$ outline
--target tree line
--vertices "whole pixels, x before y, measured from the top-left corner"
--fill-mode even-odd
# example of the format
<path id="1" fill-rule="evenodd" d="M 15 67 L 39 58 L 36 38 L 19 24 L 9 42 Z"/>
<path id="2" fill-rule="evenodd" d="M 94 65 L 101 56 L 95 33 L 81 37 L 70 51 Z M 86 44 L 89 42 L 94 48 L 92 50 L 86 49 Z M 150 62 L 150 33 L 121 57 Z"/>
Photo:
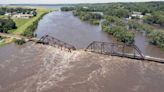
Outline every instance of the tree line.
<path id="1" fill-rule="evenodd" d="M 158 24 L 162 26 L 164 26 L 164 11 L 156 11 L 154 12 L 153 12 L 151 16 L 146 16 L 144 20 L 145 23 L 152 24 Z"/>
<path id="2" fill-rule="evenodd" d="M 5 7 L 0 7 L 0 15 L 5 15 L 5 13 L 18 13 L 29 14 L 33 14 L 35 17 L 37 14 L 36 9 L 26 8 L 17 7 L 13 8 Z"/>
<path id="3" fill-rule="evenodd" d="M 102 25 L 102 30 L 103 30 L 111 35 L 113 35 L 117 40 L 129 45 L 134 43 L 134 41 L 135 33 L 133 31 L 129 31 L 126 26 L 127 26 L 125 22 L 117 17 L 111 16 L 105 16 L 105 20 L 102 24 L 101 27 Z"/>
<path id="4" fill-rule="evenodd" d="M 132 29 L 136 30 L 137 31 L 145 31 L 146 32 L 146 36 L 149 38 L 149 42 L 152 44 L 161 48 L 164 49 L 164 31 L 155 30 L 152 26 L 141 24 L 137 22 L 133 21 L 131 21 L 127 24 L 129 24 L 129 28 Z"/>
<path id="5" fill-rule="evenodd" d="M 81 20 L 86 21 L 92 24 L 97 25 L 98 25 L 100 20 L 102 19 L 102 15 L 97 13 L 87 12 L 76 10 L 74 10 L 73 13 L 74 16 L 78 16 Z"/>
<path id="6" fill-rule="evenodd" d="M 16 26 L 16 24 L 12 19 L 8 18 L 9 19 L 0 19 L 0 32 L 4 33 L 8 33 L 8 30 L 14 29 L 18 28 Z"/>
<path id="7" fill-rule="evenodd" d="M 102 12 L 103 14 L 104 15 L 100 17 L 104 19 L 106 20 L 102 23 L 102 29 L 112 35 L 120 41 L 128 44 L 132 44 L 134 41 L 135 33 L 130 30 L 141 31 L 145 31 L 150 43 L 159 47 L 164 48 L 164 32 L 162 31 L 158 31 L 153 28 L 152 28 L 151 24 L 157 24 L 161 26 L 164 26 L 164 2 L 146 2 L 144 3 L 116 3 L 98 4 L 83 4 L 75 5 L 69 9 L 69 7 L 65 7 L 65 8 L 61 10 L 66 11 L 73 11 L 73 14 L 83 20 L 86 21 L 94 19 L 97 19 L 90 13 L 95 12 Z M 134 12 L 140 12 L 144 17 L 140 20 L 144 20 L 142 24 L 138 22 L 136 22 L 140 19 L 123 20 L 130 17 L 133 13 Z"/>

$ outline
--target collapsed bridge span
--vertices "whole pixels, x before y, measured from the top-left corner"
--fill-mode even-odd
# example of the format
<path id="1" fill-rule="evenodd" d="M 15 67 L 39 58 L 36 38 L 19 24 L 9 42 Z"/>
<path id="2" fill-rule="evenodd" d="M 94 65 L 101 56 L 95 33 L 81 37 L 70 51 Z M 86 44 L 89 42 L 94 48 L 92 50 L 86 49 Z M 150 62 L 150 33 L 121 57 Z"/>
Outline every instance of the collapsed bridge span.
<path id="1" fill-rule="evenodd" d="M 74 50 L 75 50 L 77 49 L 73 46 L 67 43 L 65 43 L 65 42 L 60 40 L 48 35 L 44 35 L 46 36 L 43 36 L 40 38 L 41 39 L 36 42 L 38 43 L 47 44 L 48 45 L 61 48 L 61 49 L 64 48 L 68 49 L 69 51 Z"/>
<path id="2" fill-rule="evenodd" d="M 160 63 L 164 63 L 164 59 L 143 55 L 142 51 L 135 45 L 134 44 L 130 45 L 118 43 L 101 42 L 99 41 L 94 41 L 88 45 L 86 49 L 85 47 L 85 51 L 88 51 L 101 54 L 108 55 L 123 57 L 134 59 L 143 60 L 151 61 Z M 46 36 L 42 36 L 38 41 L 37 39 L 37 43 L 40 43 L 48 45 L 55 47 L 62 48 L 60 49 L 64 48 L 68 50 L 70 53 L 72 49 L 73 50 L 76 50 L 75 46 L 69 44 L 65 42 L 48 35 L 44 35 Z"/>

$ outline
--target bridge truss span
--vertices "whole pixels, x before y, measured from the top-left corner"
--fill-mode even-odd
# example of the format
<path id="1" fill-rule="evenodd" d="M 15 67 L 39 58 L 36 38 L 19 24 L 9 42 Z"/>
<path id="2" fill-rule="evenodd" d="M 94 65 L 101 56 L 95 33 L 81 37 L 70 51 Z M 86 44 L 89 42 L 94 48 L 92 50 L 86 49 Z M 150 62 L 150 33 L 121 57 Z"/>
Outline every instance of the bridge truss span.
<path id="1" fill-rule="evenodd" d="M 137 46 L 135 45 L 129 45 L 117 43 L 101 42 L 97 41 L 93 41 L 92 43 L 88 45 L 88 47 L 84 50 L 94 52 L 107 55 L 119 56 L 124 57 L 132 58 L 136 59 L 140 59 L 144 60 L 144 56 Z"/>
<path id="2" fill-rule="evenodd" d="M 48 45 L 60 48 L 62 49 L 63 48 L 68 49 L 68 51 L 75 50 L 77 49 L 73 46 L 67 43 L 65 43 L 65 42 L 60 40 L 48 35 L 45 35 L 44 37 L 43 35 L 37 43 L 47 44 Z"/>

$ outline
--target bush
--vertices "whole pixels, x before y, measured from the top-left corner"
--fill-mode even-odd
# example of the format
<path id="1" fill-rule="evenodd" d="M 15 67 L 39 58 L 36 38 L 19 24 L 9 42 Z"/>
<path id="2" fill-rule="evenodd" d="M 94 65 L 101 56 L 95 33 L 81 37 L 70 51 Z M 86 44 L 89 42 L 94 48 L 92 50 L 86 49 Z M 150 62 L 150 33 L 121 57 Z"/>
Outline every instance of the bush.
<path id="1" fill-rule="evenodd" d="M 107 32 L 112 35 L 116 38 L 117 38 L 117 40 L 127 44 L 129 45 L 134 43 L 134 36 L 135 38 L 134 32 L 133 32 L 126 30 L 126 28 L 119 26 L 114 26 L 111 28 L 110 28 L 106 25 L 102 25 L 102 29 L 106 32 Z"/>
<path id="2" fill-rule="evenodd" d="M 63 7 L 62 6 L 61 11 L 71 11 L 75 9 L 74 7 Z"/>
<path id="3" fill-rule="evenodd" d="M 10 19 L 0 19 L 0 32 L 7 33 L 8 31 L 9 30 L 18 28 L 16 26 L 16 24 L 13 20 L 9 18 Z"/>
<path id="4" fill-rule="evenodd" d="M 74 16 L 78 16 L 81 20 L 89 22 L 89 23 L 94 25 L 98 25 L 100 21 L 103 17 L 102 15 L 97 13 L 88 12 L 84 11 L 86 12 L 78 10 L 74 10 L 73 13 Z"/>
<path id="5" fill-rule="evenodd" d="M 149 39 L 149 42 L 154 45 L 158 46 L 163 49 L 164 49 L 164 32 L 160 31 L 153 31 L 148 35 Z"/>
<path id="6" fill-rule="evenodd" d="M 18 45 L 22 45 L 27 42 L 23 39 L 18 40 L 16 39 L 15 39 L 14 42 L 14 43 Z"/>

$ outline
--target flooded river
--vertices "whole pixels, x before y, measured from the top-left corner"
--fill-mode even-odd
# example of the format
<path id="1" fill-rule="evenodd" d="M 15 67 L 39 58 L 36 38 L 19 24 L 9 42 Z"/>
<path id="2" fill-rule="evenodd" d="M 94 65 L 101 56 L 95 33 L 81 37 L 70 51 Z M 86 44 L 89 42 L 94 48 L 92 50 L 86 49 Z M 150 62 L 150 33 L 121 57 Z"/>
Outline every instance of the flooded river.
<path id="1" fill-rule="evenodd" d="M 52 36 L 58 39 L 66 42 L 73 45 L 77 48 L 85 48 L 93 41 L 100 41 L 109 42 L 113 42 L 117 43 L 110 35 L 105 32 L 103 32 L 99 26 L 94 26 L 82 21 L 76 17 L 75 18 L 71 12 L 65 12 L 57 11 L 48 14 L 41 20 L 36 31 L 37 34 L 39 38 L 47 34 Z M 137 33 L 135 39 L 135 44 L 137 45 L 144 55 L 152 56 L 155 57 L 164 58 L 164 51 L 160 51 L 162 50 L 158 48 L 149 44 L 148 41 L 148 40 L 145 36 L 140 33 Z"/>
<path id="2" fill-rule="evenodd" d="M 163 89 L 164 81 L 164 65 L 162 64 L 144 61 L 135 60 L 124 58 L 102 55 L 81 51 L 73 51 L 72 53 L 65 51 L 61 51 L 60 49 L 48 46 L 31 43 L 28 43 L 22 46 L 19 46 L 12 44 L 0 48 L 0 78 L 0 92 L 163 92 L 164 88 Z"/>
<path id="3" fill-rule="evenodd" d="M 40 22 L 38 26 L 38 28 L 36 32 L 38 36 L 39 37 L 40 37 L 47 34 L 52 36 L 56 38 L 71 44 L 78 48 L 84 48 L 88 46 L 92 41 L 103 41 L 112 42 L 112 41 L 111 37 L 107 34 L 105 32 L 101 31 L 99 26 L 94 26 L 87 23 L 83 22 L 77 18 L 73 16 L 71 12 L 64 12 L 56 11 L 58 12 L 53 12 L 45 16 Z"/>
<path id="4" fill-rule="evenodd" d="M 38 44 L 33 43 L 32 41 L 21 46 L 15 45 L 14 43 L 6 45 L 7 46 L 0 47 L 0 92 L 164 92 L 163 84 L 164 86 L 164 64 L 161 64 L 152 62 L 136 60 L 118 57 L 105 55 L 101 55 L 80 50 L 74 51 L 72 53 L 49 46 Z M 71 12 L 62 12 L 58 11 L 47 14 L 40 22 L 37 30 L 36 31 L 38 38 L 44 35 L 48 34 L 54 37 L 64 41 L 73 45 L 80 49 L 85 47 L 93 41 L 97 41 L 116 42 L 111 36 L 101 30 L 99 26 L 94 26 L 87 23 L 81 21 L 77 18 L 73 16 Z M 157 48 L 148 44 L 147 39 L 140 33 L 136 33 L 135 44 L 141 49 L 144 54 L 159 57 L 164 57 L 164 52 Z"/>

